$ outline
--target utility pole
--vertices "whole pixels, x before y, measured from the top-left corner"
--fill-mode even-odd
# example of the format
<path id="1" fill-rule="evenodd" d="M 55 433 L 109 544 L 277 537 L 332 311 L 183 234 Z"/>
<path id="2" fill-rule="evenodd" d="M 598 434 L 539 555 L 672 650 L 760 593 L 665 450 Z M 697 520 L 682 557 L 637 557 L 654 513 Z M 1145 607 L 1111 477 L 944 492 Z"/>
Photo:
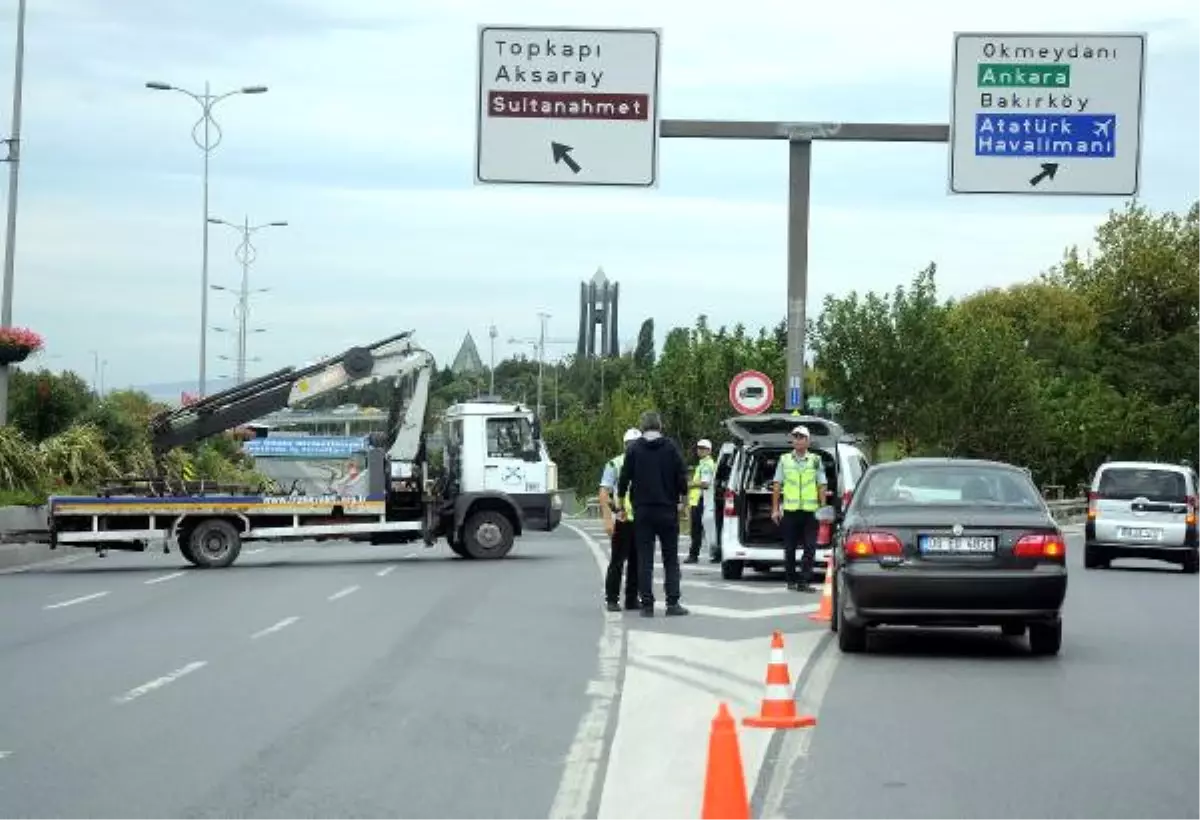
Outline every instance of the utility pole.
<path id="1" fill-rule="evenodd" d="M 248 329 L 249 299 L 252 294 L 269 292 L 269 288 L 258 288 L 253 290 L 249 289 L 249 273 L 251 264 L 255 261 L 257 254 L 256 248 L 251 242 L 252 235 L 259 230 L 269 227 L 287 227 L 288 221 L 277 221 L 251 226 L 247 215 L 241 225 L 233 224 L 217 218 L 209 217 L 208 223 L 224 225 L 238 231 L 243 239 L 235 251 L 235 257 L 241 265 L 242 273 L 240 286 L 236 293 L 237 298 L 235 313 L 238 321 L 236 331 L 236 383 L 240 385 L 246 380 L 247 348 L 247 337 L 249 332 L 259 333 L 264 332 L 263 328 Z M 229 288 L 218 285 L 211 285 L 212 290 L 232 292 Z M 213 328 L 218 331 L 224 328 Z"/>
<path id="2" fill-rule="evenodd" d="M 544 414 L 542 405 L 545 350 L 546 344 L 577 344 L 577 339 L 550 337 L 546 335 L 547 324 L 551 314 L 544 312 L 537 313 L 540 323 L 539 336 L 532 338 L 519 338 L 513 337 L 508 340 L 510 344 L 526 344 L 531 346 L 537 356 L 538 366 L 537 393 L 537 405 L 539 419 Z"/>
<path id="3" fill-rule="evenodd" d="M 948 143 L 950 126 L 943 124 L 929 124 L 695 120 L 663 119 L 660 126 L 660 135 L 665 138 L 736 140 L 787 140 L 789 144 L 787 303 L 787 336 L 786 365 L 787 377 L 786 408 L 790 410 L 803 408 L 808 280 L 808 247 L 812 142 L 817 141 Z"/>
<path id="4" fill-rule="evenodd" d="M 24 51 L 24 31 L 26 15 L 26 0 L 18 0 L 13 99 L 11 133 L 6 142 L 8 154 L 5 160 L 9 163 L 9 180 L 7 206 L 6 240 L 3 273 L 3 291 L 0 297 L 0 327 L 8 328 L 12 326 L 12 316 L 19 174 Z M 9 363 L 0 363 L 0 426 L 6 425 L 8 420 Z"/>
<path id="5" fill-rule="evenodd" d="M 498 329 L 494 323 L 489 326 L 490 354 L 490 359 L 489 366 L 490 380 L 489 395 L 494 397 L 496 395 L 495 390 L 495 342 L 498 335 Z"/>

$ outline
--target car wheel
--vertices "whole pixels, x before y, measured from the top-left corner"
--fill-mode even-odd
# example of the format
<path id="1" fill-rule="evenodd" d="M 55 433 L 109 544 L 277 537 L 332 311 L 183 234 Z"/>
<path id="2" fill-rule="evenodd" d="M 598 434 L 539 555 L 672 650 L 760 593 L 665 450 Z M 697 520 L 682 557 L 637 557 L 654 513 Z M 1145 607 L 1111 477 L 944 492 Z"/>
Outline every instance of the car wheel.
<path id="1" fill-rule="evenodd" d="M 1085 544 L 1084 557 L 1084 565 L 1086 569 L 1102 568 L 1106 568 L 1110 565 L 1110 560 L 1106 555 L 1102 548 L 1094 544 Z"/>
<path id="2" fill-rule="evenodd" d="M 1182 572 L 1189 574 L 1196 574 L 1200 569 L 1200 553 L 1193 551 L 1186 554 L 1182 563 Z"/>
<path id="3" fill-rule="evenodd" d="M 866 627 L 853 625 L 845 620 L 844 612 L 840 607 L 834 611 L 838 623 L 836 632 L 839 650 L 846 653 L 860 653 L 866 651 L 867 638 Z"/>
<path id="4" fill-rule="evenodd" d="M 721 565 L 721 575 L 724 580 L 739 580 L 743 577 L 744 565 L 743 561 L 724 561 Z"/>
<path id="5" fill-rule="evenodd" d="M 1032 654 L 1042 656 L 1058 655 L 1061 647 L 1062 633 L 1062 621 L 1059 619 L 1049 623 L 1042 622 L 1032 623 L 1028 625 L 1030 647 Z"/>

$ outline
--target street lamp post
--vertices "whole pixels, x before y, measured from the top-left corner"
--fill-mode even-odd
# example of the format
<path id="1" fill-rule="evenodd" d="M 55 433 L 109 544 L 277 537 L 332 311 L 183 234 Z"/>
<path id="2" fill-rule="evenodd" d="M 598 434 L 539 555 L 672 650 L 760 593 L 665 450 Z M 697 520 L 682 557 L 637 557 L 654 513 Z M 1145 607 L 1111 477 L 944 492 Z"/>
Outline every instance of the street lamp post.
<path id="1" fill-rule="evenodd" d="M 24 51 L 24 30 L 26 14 L 26 0 L 18 0 L 11 135 L 5 141 L 8 149 L 9 177 L 5 252 L 3 272 L 3 292 L 0 296 L 0 327 L 11 327 L 12 319 L 17 207 L 18 194 Z M 0 362 L 0 426 L 7 425 L 9 369 L 9 364 Z"/>
<path id="2" fill-rule="evenodd" d="M 495 324 L 489 326 L 490 354 L 489 368 L 490 376 L 489 395 L 495 397 L 495 342 L 498 335 L 498 330 Z"/>
<path id="3" fill-rule="evenodd" d="M 207 337 L 208 317 L 208 243 L 209 205 L 209 175 L 210 155 L 220 143 L 223 136 L 222 129 L 212 115 L 212 109 L 219 102 L 229 97 L 241 94 L 259 94 L 267 92 L 267 86 L 248 86 L 218 95 L 211 94 L 209 82 L 205 83 L 204 94 L 199 94 L 170 84 L 159 82 L 146 82 L 146 87 L 153 90 L 179 92 L 191 98 L 201 107 L 202 115 L 193 126 L 192 137 L 196 145 L 202 150 L 204 158 L 203 171 L 203 204 L 202 271 L 198 397 L 203 398 L 206 392 Z"/>
<path id="4" fill-rule="evenodd" d="M 242 224 L 238 225 L 221 219 L 209 217 L 207 222 L 226 226 L 240 232 L 242 240 L 235 252 L 235 256 L 242 265 L 241 285 L 237 292 L 235 315 L 238 319 L 237 334 L 237 371 L 236 382 L 240 385 L 245 381 L 247 356 L 247 332 L 263 332 L 262 328 L 248 330 L 249 298 L 252 293 L 266 293 L 270 288 L 249 289 L 249 269 L 258 252 L 251 242 L 251 236 L 259 230 L 270 227 L 284 227 L 288 225 L 288 221 L 275 221 L 251 226 L 247 215 Z M 232 292 L 230 289 L 217 285 L 211 285 L 212 290 Z"/>

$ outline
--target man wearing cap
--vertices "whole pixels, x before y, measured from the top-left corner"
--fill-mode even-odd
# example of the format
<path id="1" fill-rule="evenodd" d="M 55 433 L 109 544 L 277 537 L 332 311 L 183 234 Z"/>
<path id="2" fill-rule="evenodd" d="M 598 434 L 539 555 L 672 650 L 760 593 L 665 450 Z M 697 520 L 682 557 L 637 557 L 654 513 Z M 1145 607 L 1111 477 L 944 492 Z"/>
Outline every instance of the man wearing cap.
<path id="1" fill-rule="evenodd" d="M 626 456 L 624 451 L 606 463 L 600 482 L 598 500 L 606 532 L 610 538 L 610 553 L 605 582 L 605 594 L 608 612 L 620 612 L 621 607 L 618 601 L 623 569 L 625 574 L 624 608 L 628 610 L 638 609 L 641 605 L 638 593 L 638 571 L 634 526 L 634 515 L 631 498 L 627 496 L 623 505 L 616 504 L 616 486 Z M 625 433 L 623 439 L 625 447 L 642 436 L 638 428 L 630 428 Z"/>
<path id="2" fill-rule="evenodd" d="M 819 454 L 809 452 L 810 433 L 805 426 L 799 425 L 790 432 L 794 451 L 783 454 L 779 459 L 774 477 L 772 496 L 772 518 L 781 528 L 784 545 L 785 570 L 788 589 L 807 592 L 815 591 L 809 584 L 816 548 L 816 512 L 825 496 L 827 484 L 825 468 Z M 803 538 L 803 549 L 798 580 L 796 570 L 796 548 Z"/>
<path id="3" fill-rule="evenodd" d="M 690 510 L 691 540 L 688 557 L 684 563 L 693 564 L 698 562 L 699 554 L 704 538 L 703 518 L 705 506 L 705 495 L 711 486 L 715 471 L 715 463 L 711 456 L 712 443 L 707 439 L 700 439 L 696 446 L 698 460 L 688 485 L 688 501 Z"/>

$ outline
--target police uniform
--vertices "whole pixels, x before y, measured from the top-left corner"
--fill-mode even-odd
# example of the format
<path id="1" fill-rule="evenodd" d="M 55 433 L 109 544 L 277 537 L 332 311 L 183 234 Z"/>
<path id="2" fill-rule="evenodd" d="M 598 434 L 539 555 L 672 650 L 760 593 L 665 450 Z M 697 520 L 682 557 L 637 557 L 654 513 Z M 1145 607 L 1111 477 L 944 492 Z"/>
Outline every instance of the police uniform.
<path id="1" fill-rule="evenodd" d="M 801 456 L 791 451 L 780 456 L 773 481 L 781 487 L 781 528 L 784 545 L 785 570 L 788 587 L 804 589 L 808 587 L 815 556 L 817 523 L 815 515 L 820 505 L 819 486 L 827 486 L 825 469 L 820 456 L 810 451 Z M 803 547 L 798 579 L 796 569 L 796 548 L 802 541 Z M 807 430 L 798 427 L 792 434 L 807 437 Z"/>
<path id="2" fill-rule="evenodd" d="M 689 488 L 688 499 L 690 515 L 690 533 L 691 541 L 687 563 L 697 563 L 704 536 L 703 521 L 706 491 L 701 485 Z M 707 484 L 711 489 L 715 474 L 715 462 L 710 455 L 706 455 L 698 461 L 693 471 L 692 482 L 699 485 Z M 707 439 L 702 439 L 698 446 L 706 445 L 711 453 L 711 445 Z"/>
<path id="3" fill-rule="evenodd" d="M 625 575 L 624 609 L 637 609 L 640 605 L 638 591 L 638 567 L 636 559 L 636 549 L 634 523 L 634 514 L 631 496 L 627 495 L 624 501 L 623 518 L 616 517 L 610 543 L 610 555 L 605 578 L 605 598 L 608 605 L 617 605 L 623 570 Z M 600 486 L 608 491 L 615 518 L 621 510 L 616 507 L 616 487 L 625 456 L 623 452 L 606 463 L 601 479 Z"/>

